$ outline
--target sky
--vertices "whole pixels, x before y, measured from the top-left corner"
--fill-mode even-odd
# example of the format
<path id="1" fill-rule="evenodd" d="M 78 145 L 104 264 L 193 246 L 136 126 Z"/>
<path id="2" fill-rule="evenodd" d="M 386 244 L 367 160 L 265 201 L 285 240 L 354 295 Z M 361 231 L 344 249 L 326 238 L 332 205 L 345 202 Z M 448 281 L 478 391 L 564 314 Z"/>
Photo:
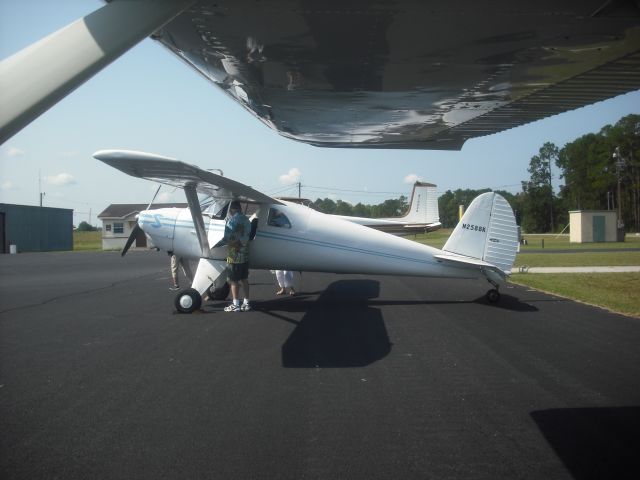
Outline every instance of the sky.
<path id="1" fill-rule="evenodd" d="M 260 122 L 202 77 L 157 43 L 147 39 L 118 59 L 0 146 L 0 203 L 38 205 L 43 191 L 43 206 L 74 209 L 74 224 L 84 221 L 98 225 L 97 215 L 112 203 L 149 203 L 158 186 L 151 182 L 130 177 L 92 158 L 94 152 L 104 149 L 124 149 L 145 151 L 171 157 L 209 169 L 221 169 L 225 175 L 273 196 L 297 196 L 297 181 L 302 183 L 302 196 L 313 199 L 327 197 L 357 203 L 377 204 L 387 199 L 409 194 L 415 179 L 435 183 L 440 193 L 450 190 L 490 188 L 518 192 L 522 181 L 528 179 L 529 161 L 548 140 L 560 147 L 585 134 L 594 132 L 630 113 L 640 113 L 640 90 L 632 93 L 496 134 L 467 141 L 461 151 L 330 149 L 314 147 L 283 138 Z M 0 0 L 0 59 L 6 58 L 32 43 L 102 6 L 99 0 L 63 0 L 54 2 L 42 0 Z M 164 187 L 156 202 L 185 202 L 183 192 Z M 562 181 L 556 177 L 553 184 L 557 187 Z"/>

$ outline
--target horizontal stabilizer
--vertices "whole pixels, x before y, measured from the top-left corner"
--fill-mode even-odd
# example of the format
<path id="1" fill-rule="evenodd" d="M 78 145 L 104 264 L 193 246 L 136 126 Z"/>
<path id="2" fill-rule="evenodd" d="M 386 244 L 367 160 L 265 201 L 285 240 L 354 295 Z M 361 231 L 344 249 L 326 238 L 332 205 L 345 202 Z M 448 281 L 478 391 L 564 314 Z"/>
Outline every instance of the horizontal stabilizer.
<path id="1" fill-rule="evenodd" d="M 445 261 L 456 263 L 460 263 L 470 265 L 474 265 L 486 267 L 494 267 L 494 265 L 479 259 L 474 258 L 445 252 L 442 254 L 438 254 L 434 255 L 434 258 Z"/>

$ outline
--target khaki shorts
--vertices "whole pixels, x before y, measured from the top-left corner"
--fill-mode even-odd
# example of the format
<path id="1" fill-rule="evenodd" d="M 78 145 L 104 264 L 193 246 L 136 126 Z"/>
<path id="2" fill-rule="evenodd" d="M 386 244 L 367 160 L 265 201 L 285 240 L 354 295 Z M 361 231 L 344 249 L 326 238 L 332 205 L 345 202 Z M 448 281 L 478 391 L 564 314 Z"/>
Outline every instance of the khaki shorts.
<path id="1" fill-rule="evenodd" d="M 228 265 L 228 280 L 233 282 L 237 282 L 248 278 L 249 270 L 248 263 L 232 263 Z"/>

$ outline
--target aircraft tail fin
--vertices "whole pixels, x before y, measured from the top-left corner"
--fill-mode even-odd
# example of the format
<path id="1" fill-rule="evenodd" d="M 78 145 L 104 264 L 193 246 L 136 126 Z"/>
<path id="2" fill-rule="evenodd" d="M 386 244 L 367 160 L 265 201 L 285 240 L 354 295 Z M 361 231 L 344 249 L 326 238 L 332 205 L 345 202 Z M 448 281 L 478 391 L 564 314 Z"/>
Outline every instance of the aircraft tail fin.
<path id="1" fill-rule="evenodd" d="M 409 210 L 402 220 L 407 223 L 422 224 L 434 224 L 440 221 L 439 216 L 437 186 L 433 184 L 421 182 L 416 182 L 413 187 Z"/>
<path id="2" fill-rule="evenodd" d="M 489 192 L 480 195 L 474 199 L 444 246 L 443 251 L 477 259 L 492 264 L 506 274 L 510 274 L 518 248 L 517 226 L 513 212 L 508 202 L 500 195 L 494 192 Z"/>

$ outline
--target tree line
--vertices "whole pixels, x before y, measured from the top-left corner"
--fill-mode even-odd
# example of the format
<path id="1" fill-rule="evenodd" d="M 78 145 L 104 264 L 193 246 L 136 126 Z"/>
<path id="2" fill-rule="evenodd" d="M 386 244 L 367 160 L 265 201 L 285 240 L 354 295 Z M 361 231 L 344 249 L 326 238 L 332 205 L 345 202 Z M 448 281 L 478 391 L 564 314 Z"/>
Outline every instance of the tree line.
<path id="1" fill-rule="evenodd" d="M 598 132 L 584 135 L 560 148 L 547 141 L 531 159 L 528 170 L 530 178 L 522 182 L 521 191 L 515 194 L 496 189 L 512 206 L 518 223 L 524 231 L 540 233 L 561 231 L 568 224 L 569 210 L 620 210 L 624 228 L 628 231 L 640 231 L 640 115 L 631 114 L 622 118 L 614 125 L 607 125 Z M 397 199 L 386 200 L 378 205 L 351 204 L 342 200 L 318 199 L 312 204 L 316 209 L 325 213 L 365 217 L 390 217 L 403 215 L 408 209 L 407 197 L 402 196 Z M 440 221 L 444 227 L 453 227 L 458 223 L 458 205 L 468 206 L 477 195 L 492 190 L 488 189 L 466 189 L 448 190 L 438 198 Z M 553 177 L 559 178 L 563 183 L 558 192 L 553 189 Z"/>
<path id="2" fill-rule="evenodd" d="M 347 202 L 340 200 L 335 201 L 329 198 L 321 199 L 319 198 L 312 202 L 312 207 L 321 212 L 329 214 L 370 218 L 393 217 L 402 216 L 408 209 L 408 204 L 407 197 L 402 195 L 397 199 L 389 199 L 377 205 L 368 205 L 360 203 L 353 205 Z"/>

